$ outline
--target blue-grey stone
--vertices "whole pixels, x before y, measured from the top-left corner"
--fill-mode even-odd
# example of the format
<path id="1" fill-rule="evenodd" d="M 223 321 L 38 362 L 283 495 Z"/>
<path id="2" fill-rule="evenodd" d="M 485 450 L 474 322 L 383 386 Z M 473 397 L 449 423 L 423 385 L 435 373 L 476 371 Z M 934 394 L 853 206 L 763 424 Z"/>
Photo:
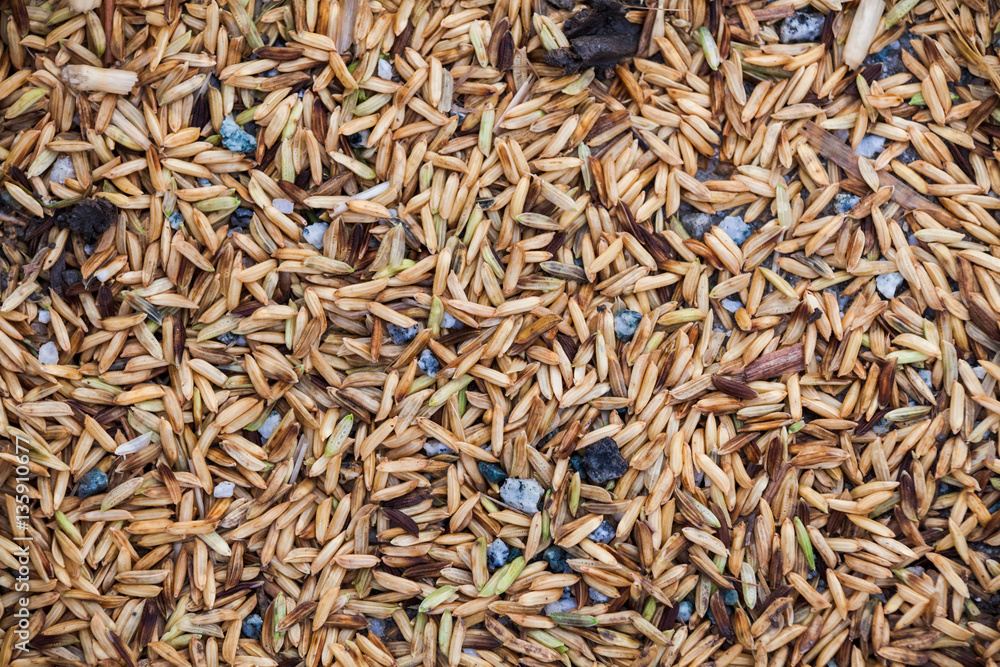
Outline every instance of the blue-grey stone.
<path id="1" fill-rule="evenodd" d="M 230 345 L 234 343 L 238 340 L 239 336 L 230 332 L 226 332 L 218 336 L 216 340 L 225 345 Z"/>
<path id="2" fill-rule="evenodd" d="M 592 587 L 589 587 L 588 593 L 590 601 L 596 604 L 600 604 L 608 602 L 611 598 L 598 591 Z"/>
<path id="3" fill-rule="evenodd" d="M 627 341 L 631 340 L 641 320 L 642 315 L 635 311 L 624 309 L 614 313 L 614 326 L 615 334 L 619 339 Z"/>
<path id="4" fill-rule="evenodd" d="M 501 499 L 508 505 L 529 515 L 533 515 L 537 511 L 545 493 L 544 489 L 534 478 L 508 478 L 500 488 Z"/>
<path id="5" fill-rule="evenodd" d="M 866 135 L 859 143 L 856 152 L 867 158 L 873 158 L 883 151 L 886 142 L 886 138 L 876 135 Z"/>
<path id="6" fill-rule="evenodd" d="M 690 620 L 694 610 L 694 607 L 692 603 L 687 601 L 683 601 L 679 603 L 677 617 L 678 620 L 683 623 L 688 623 Z"/>
<path id="7" fill-rule="evenodd" d="M 348 136 L 348 141 L 352 148 L 358 149 L 362 149 L 366 148 L 366 143 L 370 135 L 370 131 L 366 129 Z"/>
<path id="8" fill-rule="evenodd" d="M 247 153 L 256 150 L 257 146 L 257 140 L 242 128 L 233 120 L 231 116 L 227 116 L 221 124 L 220 133 L 224 147 L 231 151 L 241 153 Z"/>
<path id="9" fill-rule="evenodd" d="M 79 480 L 78 497 L 83 498 L 87 498 L 105 492 L 107 489 L 109 481 L 106 473 L 98 468 L 94 468 L 89 471 Z"/>
<path id="10" fill-rule="evenodd" d="M 849 193 L 839 193 L 834 200 L 834 205 L 835 209 L 838 214 L 845 214 L 860 202 L 860 197 Z"/>
<path id="11" fill-rule="evenodd" d="M 421 354 L 418 360 L 418 368 L 427 375 L 433 377 L 440 369 L 440 363 L 436 356 L 429 350 L 425 349 Z"/>
<path id="12" fill-rule="evenodd" d="M 567 554 L 562 548 L 553 545 L 547 548 L 543 551 L 542 556 L 548 565 L 551 572 L 558 573 L 564 573 L 569 571 L 570 569 L 567 563 Z"/>
<path id="13" fill-rule="evenodd" d="M 253 216 L 253 210 L 248 208 L 241 207 L 238 208 L 231 214 L 230 221 L 231 226 L 245 229 L 248 228 Z"/>
<path id="14" fill-rule="evenodd" d="M 608 521 L 603 521 L 588 537 L 595 542 L 604 543 L 608 543 L 615 537 L 616 531 L 615 525 Z"/>
<path id="15" fill-rule="evenodd" d="M 417 335 L 419 327 L 416 324 L 408 328 L 404 328 L 388 322 L 387 329 L 389 334 L 394 344 L 399 345 L 403 345 L 409 342 Z"/>
<path id="16" fill-rule="evenodd" d="M 899 287 L 904 281 L 903 276 L 898 271 L 886 274 L 882 274 L 876 277 L 876 286 L 879 292 L 887 299 L 893 298 L 896 294 Z"/>
<path id="17" fill-rule="evenodd" d="M 724 596 L 724 601 L 726 605 L 732 606 L 737 604 L 739 600 L 739 593 L 735 590 L 727 590 Z"/>
<path id="18" fill-rule="evenodd" d="M 242 621 L 242 634 L 249 639 L 259 639 L 263 628 L 263 618 L 258 614 L 255 613 L 250 615 Z"/>
<path id="19" fill-rule="evenodd" d="M 719 228 L 729 236 L 737 246 L 742 246 L 750 236 L 753 230 L 751 226 L 743 220 L 742 216 L 726 216 L 719 224 Z"/>
<path id="20" fill-rule="evenodd" d="M 487 565 L 490 570 L 495 570 L 507 563 L 510 549 L 506 543 L 497 537 L 487 548 Z"/>

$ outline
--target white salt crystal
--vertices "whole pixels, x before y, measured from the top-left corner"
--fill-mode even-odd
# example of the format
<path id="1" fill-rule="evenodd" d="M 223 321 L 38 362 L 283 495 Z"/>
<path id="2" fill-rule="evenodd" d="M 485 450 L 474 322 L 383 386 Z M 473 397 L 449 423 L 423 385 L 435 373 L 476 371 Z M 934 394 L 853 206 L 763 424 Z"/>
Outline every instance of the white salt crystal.
<path id="1" fill-rule="evenodd" d="M 273 199 L 273 204 L 276 209 L 280 212 L 284 214 L 289 214 L 293 212 L 294 208 L 294 203 L 289 200 L 281 198 Z"/>
<path id="2" fill-rule="evenodd" d="M 49 323 L 51 320 L 51 314 L 49 310 L 45 309 L 39 309 L 37 316 L 38 322 L 43 323 Z"/>

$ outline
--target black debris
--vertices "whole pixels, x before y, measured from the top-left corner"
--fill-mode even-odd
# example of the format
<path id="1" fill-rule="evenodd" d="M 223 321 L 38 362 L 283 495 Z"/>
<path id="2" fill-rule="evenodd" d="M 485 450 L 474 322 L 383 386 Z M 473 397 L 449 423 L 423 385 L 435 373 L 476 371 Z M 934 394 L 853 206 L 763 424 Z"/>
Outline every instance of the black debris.
<path id="1" fill-rule="evenodd" d="M 642 27 L 626 20 L 625 8 L 615 0 L 593 0 L 589 8 L 580 11 L 565 21 L 561 29 L 570 42 L 570 46 L 547 52 L 542 56 L 547 65 L 563 68 L 568 73 L 595 66 L 603 75 L 620 61 L 635 56 Z"/>
<path id="2" fill-rule="evenodd" d="M 55 224 L 61 228 L 68 228 L 79 236 L 86 243 L 92 243 L 118 219 L 118 208 L 108 200 L 103 198 L 93 198 L 81 201 L 73 206 L 58 212 L 54 219 Z"/>

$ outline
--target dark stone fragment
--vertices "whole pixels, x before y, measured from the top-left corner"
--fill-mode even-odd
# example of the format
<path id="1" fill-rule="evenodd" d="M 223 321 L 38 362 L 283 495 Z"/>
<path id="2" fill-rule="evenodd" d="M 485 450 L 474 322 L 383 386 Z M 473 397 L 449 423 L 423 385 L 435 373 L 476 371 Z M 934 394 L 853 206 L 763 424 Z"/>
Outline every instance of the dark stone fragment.
<path id="1" fill-rule="evenodd" d="M 84 200 L 66 209 L 59 210 L 54 219 L 55 224 L 61 228 L 68 228 L 82 238 L 85 243 L 93 243 L 97 241 L 98 237 L 116 221 L 118 216 L 118 208 L 108 200 L 103 198 L 93 198 Z"/>
<path id="2" fill-rule="evenodd" d="M 87 498 L 97 494 L 104 493 L 107 489 L 109 481 L 106 473 L 100 469 L 94 468 L 86 473 L 80 480 L 77 495 L 80 498 Z"/>
<path id="3" fill-rule="evenodd" d="M 548 565 L 551 572 L 558 573 L 564 573 L 569 571 L 570 569 L 567 563 L 567 554 L 562 548 L 553 545 L 547 548 L 543 551 L 542 556 Z"/>
<path id="4" fill-rule="evenodd" d="M 615 537 L 616 531 L 616 526 L 612 523 L 608 521 L 603 521 L 588 537 L 592 540 L 599 543 L 608 543 Z"/>
<path id="5" fill-rule="evenodd" d="M 348 141 L 352 148 L 363 150 L 370 134 L 368 130 L 363 130 L 347 137 Z"/>
<path id="6" fill-rule="evenodd" d="M 390 337 L 395 345 L 403 345 L 411 341 L 418 334 L 418 325 L 414 325 L 408 328 L 404 328 L 388 322 L 387 329 Z"/>
<path id="7" fill-rule="evenodd" d="M 49 276 L 50 288 L 58 294 L 63 294 L 66 283 L 64 276 L 66 269 L 65 253 L 61 253 L 59 257 L 50 269 Z"/>
<path id="8" fill-rule="evenodd" d="M 611 438 L 604 438 L 586 449 L 583 458 L 583 467 L 592 482 L 599 485 L 603 485 L 610 481 L 620 478 L 629 468 L 627 461 L 623 458 L 615 441 Z"/>
<path id="9" fill-rule="evenodd" d="M 487 481 L 498 486 L 503 484 L 509 476 L 498 463 L 481 461 L 478 464 L 479 471 Z"/>
<path id="10" fill-rule="evenodd" d="M 252 209 L 241 207 L 232 212 L 230 219 L 230 224 L 232 228 L 244 229 L 248 229 L 254 213 Z"/>
<path id="11" fill-rule="evenodd" d="M 258 614 L 252 614 L 242 621 L 242 634 L 249 639 L 258 639 L 260 638 L 263 626 L 263 618 Z"/>
<path id="12" fill-rule="evenodd" d="M 228 346 L 234 343 L 238 340 L 238 336 L 230 332 L 226 332 L 217 337 L 217 340 L 224 345 Z"/>
<path id="13" fill-rule="evenodd" d="M 624 7 L 615 0 L 593 0 L 590 7 L 577 13 L 563 23 L 562 29 L 571 46 L 547 52 L 543 56 L 544 63 L 572 72 L 591 67 L 608 70 L 620 61 L 635 55 L 642 27 L 627 20 Z"/>

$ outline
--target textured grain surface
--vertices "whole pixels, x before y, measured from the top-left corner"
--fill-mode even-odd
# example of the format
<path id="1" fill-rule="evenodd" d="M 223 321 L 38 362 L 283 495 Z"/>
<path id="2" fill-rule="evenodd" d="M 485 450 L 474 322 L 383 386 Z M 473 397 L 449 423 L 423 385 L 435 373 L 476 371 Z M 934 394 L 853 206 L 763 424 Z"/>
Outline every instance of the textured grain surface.
<path id="1" fill-rule="evenodd" d="M 992 665 L 1000 647 L 1000 395 L 1000 225 L 995 8 L 975 0 L 804 2 L 657 0 L 624 6 L 551 0 L 179 2 L 13 0 L 0 9 L 0 224 L 0 665 L 478 666 L 563 664 L 568 666 Z"/>

